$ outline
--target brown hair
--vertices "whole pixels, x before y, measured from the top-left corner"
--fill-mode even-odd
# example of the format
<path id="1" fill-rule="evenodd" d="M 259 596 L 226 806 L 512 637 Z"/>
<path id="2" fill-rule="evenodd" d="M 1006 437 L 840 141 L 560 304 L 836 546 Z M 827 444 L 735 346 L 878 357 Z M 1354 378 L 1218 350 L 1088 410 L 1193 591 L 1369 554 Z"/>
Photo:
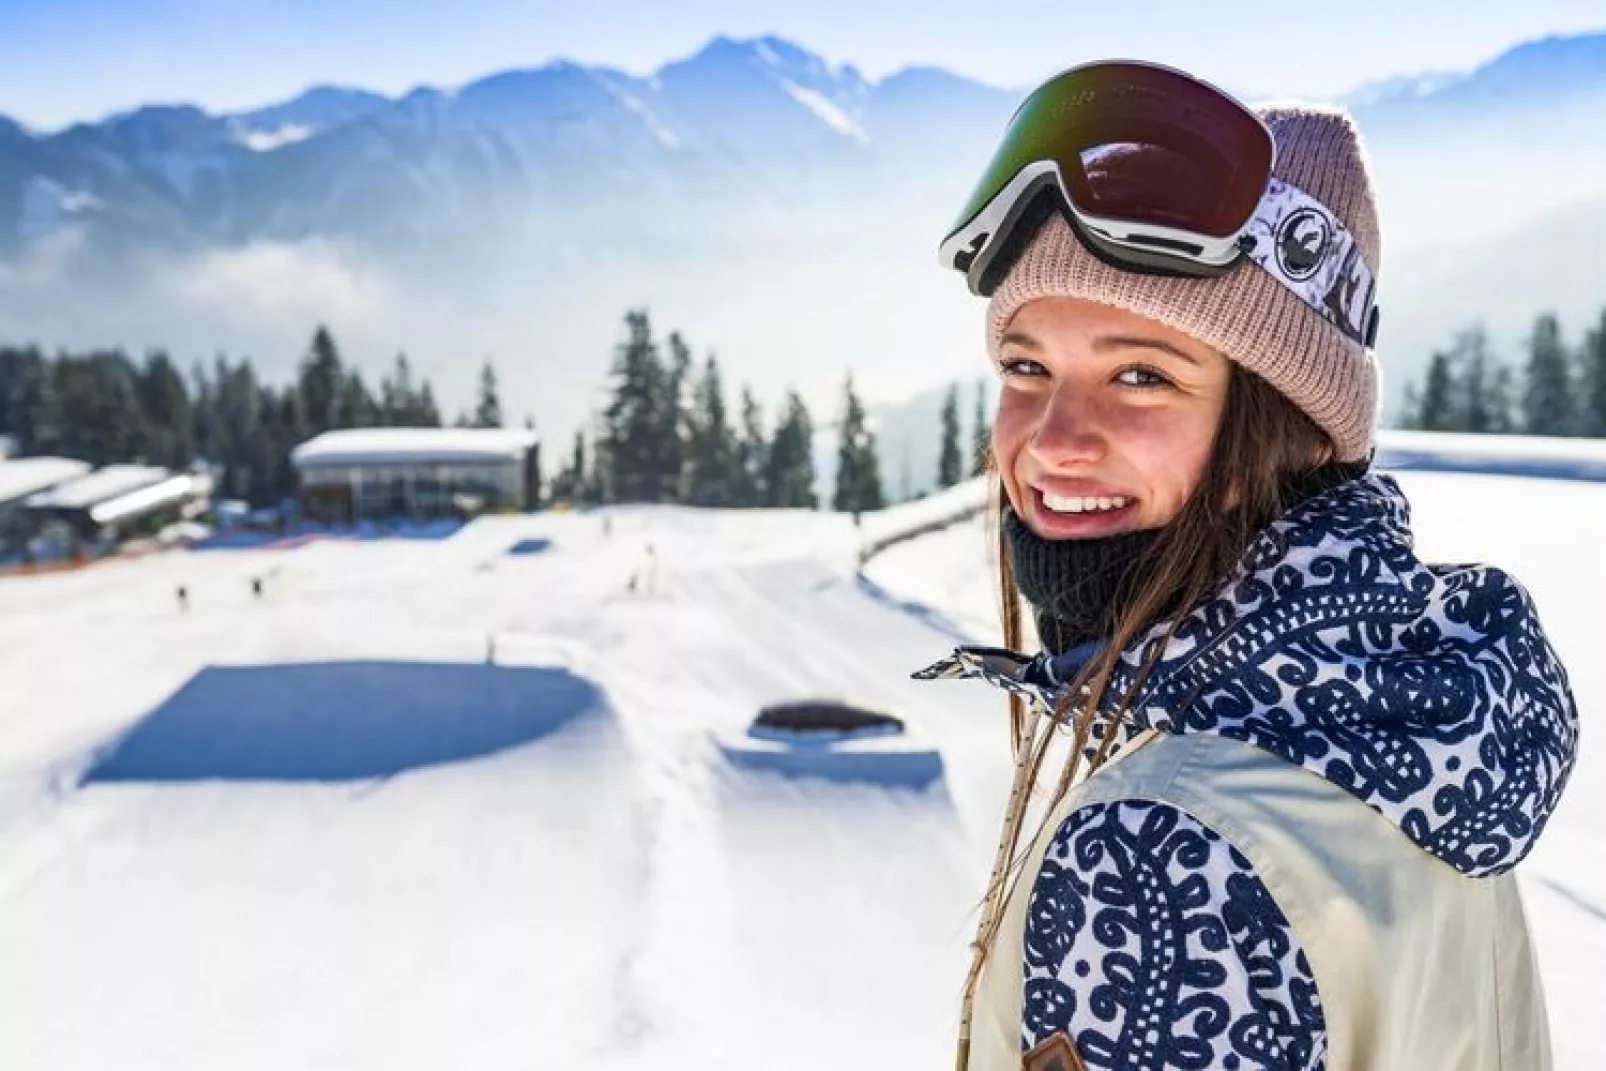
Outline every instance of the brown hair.
<path id="1" fill-rule="evenodd" d="M 1024 860 L 1016 855 L 1024 807 L 1023 794 L 1035 786 L 1056 725 L 1069 725 L 1073 739 L 1043 821 L 1052 813 L 1072 785 L 1105 702 L 1115 668 L 1126 648 L 1157 622 L 1167 623 L 1161 642 L 1153 643 L 1133 683 L 1105 719 L 1112 723 L 1124 717 L 1184 615 L 1220 585 L 1258 532 L 1284 512 L 1298 480 L 1337 459 L 1333 441 L 1313 420 L 1260 377 L 1233 362 L 1224 409 L 1201 478 L 1176 517 L 1161 530 L 1152 549 L 1154 565 L 1141 586 L 1121 593 L 1113 631 L 1104 649 L 1075 675 L 1053 715 L 1049 731 L 1034 736 L 1023 699 L 1009 693 L 1011 743 L 1017 765 L 1017 778 L 978 935 L 967 992 L 972 989 L 1001 920 L 1004 885 Z M 997 558 L 1003 641 L 1017 651 L 1023 643 L 1022 598 L 1015 583 L 1001 517 L 1006 495 L 990 450 L 987 462 L 990 490 L 987 518 Z M 1099 767 L 1119 734 L 1106 728 L 1090 769 Z M 1071 706 L 1086 687 L 1085 701 L 1072 717 Z"/>

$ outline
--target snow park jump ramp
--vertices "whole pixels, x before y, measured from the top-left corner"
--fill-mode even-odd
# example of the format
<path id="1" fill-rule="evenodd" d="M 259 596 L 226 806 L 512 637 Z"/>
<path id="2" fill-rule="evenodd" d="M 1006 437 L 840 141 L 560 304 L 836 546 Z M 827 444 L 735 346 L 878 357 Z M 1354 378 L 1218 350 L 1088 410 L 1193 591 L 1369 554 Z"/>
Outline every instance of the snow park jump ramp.
<path id="1" fill-rule="evenodd" d="M 609 715 L 600 690 L 562 668 L 367 661 L 363 662 L 205 668 L 138 724 L 87 771 L 83 782 L 244 780 L 337 782 L 389 777 L 425 767 L 490 755 L 546 737 L 583 718 L 598 720 Z"/>
<path id="2" fill-rule="evenodd" d="M 971 520 L 892 546 L 858 571 L 863 536 L 888 524 L 827 514 L 616 508 L 601 514 L 485 518 L 444 541 L 321 541 L 297 548 L 164 555 L 94 571 L 0 581 L 0 1067 L 11 1068 L 535 1068 L 574 1069 L 931 1067 L 949 1061 L 961 977 L 1009 774 L 1002 703 L 986 685 L 907 679 L 962 638 L 994 640 L 984 531 Z M 1606 953 L 1606 771 L 1588 733 L 1606 694 L 1596 620 L 1606 584 L 1606 486 L 1462 474 L 1403 474 L 1427 557 L 1499 562 L 1528 586 L 1567 665 L 1585 718 L 1585 743 L 1567 800 L 1522 872 L 1553 1019 L 1558 1068 L 1583 1071 L 1603 1056 L 1596 1027 Z M 741 734 L 766 704 L 828 695 L 893 713 L 942 757 L 942 779 L 923 790 L 761 773 L 723 762 L 717 740 Z M 259 598 L 248 582 L 276 567 Z M 341 718 L 350 736 L 329 747 Z"/>

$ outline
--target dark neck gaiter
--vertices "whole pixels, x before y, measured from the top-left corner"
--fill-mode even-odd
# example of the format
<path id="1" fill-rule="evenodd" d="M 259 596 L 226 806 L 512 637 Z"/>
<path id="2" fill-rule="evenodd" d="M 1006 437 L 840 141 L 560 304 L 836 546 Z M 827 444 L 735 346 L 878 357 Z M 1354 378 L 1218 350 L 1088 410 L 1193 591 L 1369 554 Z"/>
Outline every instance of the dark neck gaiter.
<path id="1" fill-rule="evenodd" d="M 1057 655 L 1086 640 L 1103 637 L 1112 632 L 1123 593 L 1132 591 L 1143 582 L 1145 565 L 1153 560 L 1148 553 L 1162 529 L 1150 529 L 1094 539 L 1046 539 L 1033 532 L 1008 505 L 1003 512 L 1003 524 L 1010 551 L 1015 583 L 1033 610 L 1038 632 L 1045 649 Z"/>

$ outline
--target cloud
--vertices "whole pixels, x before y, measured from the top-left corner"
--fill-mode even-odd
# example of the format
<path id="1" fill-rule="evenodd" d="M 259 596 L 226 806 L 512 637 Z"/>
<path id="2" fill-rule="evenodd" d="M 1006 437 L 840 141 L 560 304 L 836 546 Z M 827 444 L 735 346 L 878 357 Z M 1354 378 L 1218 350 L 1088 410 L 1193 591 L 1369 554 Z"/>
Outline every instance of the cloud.
<path id="1" fill-rule="evenodd" d="M 249 330 L 253 324 L 294 320 L 304 323 L 335 321 L 363 330 L 381 322 L 397 308 L 400 299 L 394 283 L 374 265 L 362 263 L 356 256 L 332 243 L 322 240 L 296 244 L 261 242 L 238 248 L 212 249 L 191 257 L 156 261 L 151 281 L 157 299 L 175 306 L 175 312 L 205 315 L 225 310 L 241 328 Z"/>

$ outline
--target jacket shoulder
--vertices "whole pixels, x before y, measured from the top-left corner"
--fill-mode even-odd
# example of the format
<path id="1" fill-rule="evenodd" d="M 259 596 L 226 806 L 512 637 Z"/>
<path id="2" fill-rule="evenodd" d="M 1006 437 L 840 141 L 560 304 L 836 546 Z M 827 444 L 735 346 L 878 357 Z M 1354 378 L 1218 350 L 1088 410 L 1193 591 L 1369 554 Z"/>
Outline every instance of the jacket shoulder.
<path id="1" fill-rule="evenodd" d="M 1115 799 L 1078 806 L 1054 831 L 1029 894 L 1024 945 L 1023 1051 L 1063 1030 L 1070 1033 L 1089 1066 L 1150 1068 L 1231 1067 L 1323 1068 L 1326 1026 L 1312 969 L 1287 918 L 1246 857 L 1224 837 L 1178 806 L 1146 799 Z"/>

